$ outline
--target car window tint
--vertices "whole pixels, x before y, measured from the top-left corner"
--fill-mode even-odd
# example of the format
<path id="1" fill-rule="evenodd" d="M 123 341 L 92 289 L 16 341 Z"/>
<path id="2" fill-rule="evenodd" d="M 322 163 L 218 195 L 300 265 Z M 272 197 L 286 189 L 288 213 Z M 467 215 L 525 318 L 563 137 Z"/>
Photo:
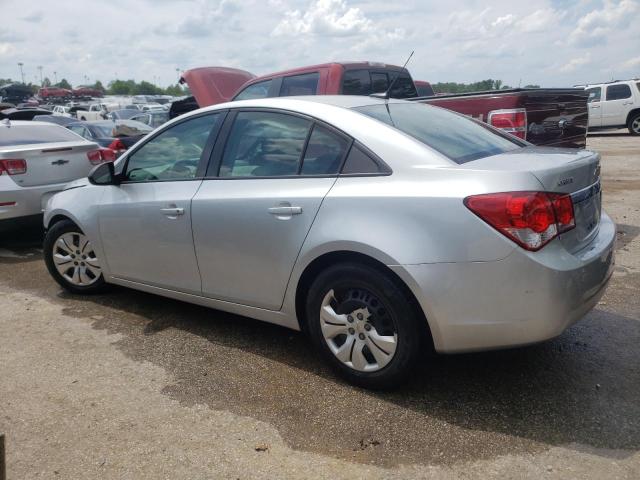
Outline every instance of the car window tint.
<path id="1" fill-rule="evenodd" d="M 381 104 L 355 108 L 355 110 L 378 120 L 414 138 L 444 155 L 453 161 L 460 164 L 481 158 L 495 155 L 520 148 L 526 144 L 520 142 L 514 137 L 499 133 L 493 130 L 485 124 L 471 120 L 461 115 L 441 108 L 420 104 L 390 102 L 386 105 Z"/>
<path id="2" fill-rule="evenodd" d="M 269 96 L 269 91 L 272 81 L 271 79 L 265 81 L 250 85 L 240 92 L 233 100 L 241 100 L 261 98 L 265 98 Z"/>
<path id="3" fill-rule="evenodd" d="M 619 84 L 617 85 L 611 85 L 607 87 L 606 94 L 606 101 L 614 100 L 630 98 L 631 96 L 631 90 L 628 84 Z"/>
<path id="4" fill-rule="evenodd" d="M 368 155 L 355 145 L 351 149 L 345 163 L 341 173 L 344 174 L 373 174 L 382 172 L 379 165 Z"/>
<path id="5" fill-rule="evenodd" d="M 586 89 L 589 95 L 588 99 L 588 103 L 595 102 L 599 102 L 601 99 L 601 87 L 594 87 L 592 88 Z"/>
<path id="6" fill-rule="evenodd" d="M 368 70 L 348 70 L 344 72 L 343 78 L 342 93 L 345 95 L 369 95 L 371 92 L 371 78 Z"/>
<path id="7" fill-rule="evenodd" d="M 408 74 L 402 72 L 398 73 L 392 72 L 390 74 L 391 80 L 389 81 L 393 83 L 390 93 L 390 98 L 409 98 L 416 97 L 418 94 L 412 79 Z M 396 78 L 396 75 L 400 75 Z"/>
<path id="8" fill-rule="evenodd" d="M 316 95 L 319 79 L 319 75 L 318 71 L 313 73 L 286 77 L 283 78 L 279 96 L 311 95 Z"/>
<path id="9" fill-rule="evenodd" d="M 388 78 L 386 73 L 375 72 L 371 72 L 372 93 L 383 93 L 387 91 L 388 87 Z"/>
<path id="10" fill-rule="evenodd" d="M 165 180 L 182 180 L 195 178 L 198 165 L 207 141 L 212 131 L 219 128 L 218 122 L 220 114 L 216 113 L 208 115 L 196 117 L 172 126 L 147 142 L 132 154 L 129 157 L 126 169 L 126 180 L 139 182 Z"/>
<path id="11" fill-rule="evenodd" d="M 344 137 L 338 135 L 319 125 L 315 125 L 308 143 L 302 165 L 301 175 L 319 175 L 336 174 L 339 170 L 344 156 L 348 147 L 349 143 Z"/>
<path id="12" fill-rule="evenodd" d="M 297 174 L 304 145 L 307 137 L 311 122 L 305 119 L 292 115 L 270 112 L 239 112 L 235 120 L 226 144 L 219 174 L 221 177 L 284 176 Z"/>
<path id="13" fill-rule="evenodd" d="M 417 92 L 419 96 L 434 96 L 435 94 L 433 89 L 430 84 L 423 84 L 419 85 L 416 85 Z"/>
<path id="14" fill-rule="evenodd" d="M 15 125 L 7 126 L 0 124 L 0 146 L 38 144 L 69 141 L 74 142 L 79 141 L 78 136 L 72 132 L 65 128 L 54 124 L 46 125 Z"/>

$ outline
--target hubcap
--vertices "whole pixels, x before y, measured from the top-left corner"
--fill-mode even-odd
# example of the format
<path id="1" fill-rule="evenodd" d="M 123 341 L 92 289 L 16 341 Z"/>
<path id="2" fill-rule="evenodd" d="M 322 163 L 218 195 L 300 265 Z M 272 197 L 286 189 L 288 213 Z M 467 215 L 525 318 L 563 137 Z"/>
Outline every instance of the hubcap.
<path id="1" fill-rule="evenodd" d="M 101 274 L 101 268 L 92 246 L 85 234 L 73 232 L 62 234 L 55 242 L 53 248 L 53 261 L 57 270 L 64 279 L 75 286 L 88 286 L 96 282 Z"/>
<path id="2" fill-rule="evenodd" d="M 368 291 L 357 289 L 349 290 L 338 298 L 332 288 L 325 296 L 322 303 L 320 313 L 320 320 L 322 333 L 327 344 L 334 355 L 344 364 L 357 371 L 372 372 L 384 368 L 394 357 L 397 346 L 397 331 L 393 320 L 380 300 Z"/>
<path id="3" fill-rule="evenodd" d="M 640 133 L 640 117 L 637 117 L 632 123 L 632 128 L 634 132 L 639 133 Z"/>

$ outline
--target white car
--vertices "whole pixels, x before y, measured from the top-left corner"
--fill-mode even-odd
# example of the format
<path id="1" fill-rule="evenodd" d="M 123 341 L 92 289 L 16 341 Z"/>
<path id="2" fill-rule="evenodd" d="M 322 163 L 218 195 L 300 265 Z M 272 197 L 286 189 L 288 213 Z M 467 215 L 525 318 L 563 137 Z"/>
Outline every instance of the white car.
<path id="1" fill-rule="evenodd" d="M 71 107 L 58 105 L 54 107 L 52 111 L 52 115 L 59 116 L 72 117 L 71 113 L 70 112 L 70 108 Z"/>
<path id="2" fill-rule="evenodd" d="M 589 130 L 616 128 L 628 128 L 631 135 L 640 135 L 640 79 L 618 81 L 601 84 L 586 85 L 585 89 L 589 94 Z"/>
<path id="3" fill-rule="evenodd" d="M 100 148 L 98 144 L 87 140 L 61 126 L 51 123 L 32 121 L 13 121 L 3 120 L 0 124 L 0 231 L 10 229 L 25 223 L 39 222 L 46 202 L 52 195 L 61 190 L 69 182 L 86 176 L 94 165 L 115 159 L 114 153 L 110 150 Z"/>

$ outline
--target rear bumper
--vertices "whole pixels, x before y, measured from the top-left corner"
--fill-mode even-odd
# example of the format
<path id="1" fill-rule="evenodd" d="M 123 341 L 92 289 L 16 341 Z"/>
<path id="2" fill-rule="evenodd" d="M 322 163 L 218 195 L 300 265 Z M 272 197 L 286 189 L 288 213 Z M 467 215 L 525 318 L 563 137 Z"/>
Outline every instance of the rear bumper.
<path id="1" fill-rule="evenodd" d="M 603 212 L 598 234 L 588 246 L 575 254 L 568 253 L 557 239 L 539 252 L 528 252 L 518 248 L 506 258 L 498 261 L 394 266 L 390 267 L 410 286 L 424 311 L 431 329 L 436 350 L 440 352 L 460 352 L 511 347 L 539 342 L 555 337 L 581 318 L 596 305 L 603 294 L 613 269 L 614 259 L 615 226 L 611 219 Z"/>
<path id="2" fill-rule="evenodd" d="M 42 214 L 48 200 L 53 195 L 63 189 L 67 183 L 29 187 L 19 187 L 8 175 L 0 175 L 0 221 L 10 219 Z"/>

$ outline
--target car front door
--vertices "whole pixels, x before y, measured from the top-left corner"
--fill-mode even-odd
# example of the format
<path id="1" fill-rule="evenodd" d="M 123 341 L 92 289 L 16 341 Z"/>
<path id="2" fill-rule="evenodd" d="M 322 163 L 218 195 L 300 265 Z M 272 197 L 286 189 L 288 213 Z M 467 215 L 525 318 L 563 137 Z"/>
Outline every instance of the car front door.
<path id="1" fill-rule="evenodd" d="M 121 176 L 122 184 L 115 186 L 109 186 L 102 198 L 99 213 L 100 234 L 107 264 L 112 275 L 119 278 L 155 286 L 196 294 L 201 294 L 201 282 L 194 250 L 191 226 L 191 201 L 199 187 L 224 113 L 216 112 L 189 118 L 160 132 L 127 156 Z"/>
<path id="2" fill-rule="evenodd" d="M 193 200 L 192 213 L 195 249 L 202 278 L 203 294 L 212 298 L 272 310 L 280 310 L 291 272 L 301 247 L 323 199 L 334 183 L 351 140 L 335 131 L 308 118 L 275 111 L 242 111 L 230 113 L 224 128 L 229 131 L 224 144 L 218 142 L 207 176 Z"/>
<path id="3" fill-rule="evenodd" d="M 628 84 L 615 84 L 606 86 L 606 97 L 604 102 L 602 102 L 602 126 L 625 126 L 627 115 L 633 104 L 632 92 Z"/>
<path id="4" fill-rule="evenodd" d="M 602 87 L 593 87 L 585 90 L 589 93 L 588 102 L 588 127 L 602 127 L 602 108 L 601 95 Z"/>

